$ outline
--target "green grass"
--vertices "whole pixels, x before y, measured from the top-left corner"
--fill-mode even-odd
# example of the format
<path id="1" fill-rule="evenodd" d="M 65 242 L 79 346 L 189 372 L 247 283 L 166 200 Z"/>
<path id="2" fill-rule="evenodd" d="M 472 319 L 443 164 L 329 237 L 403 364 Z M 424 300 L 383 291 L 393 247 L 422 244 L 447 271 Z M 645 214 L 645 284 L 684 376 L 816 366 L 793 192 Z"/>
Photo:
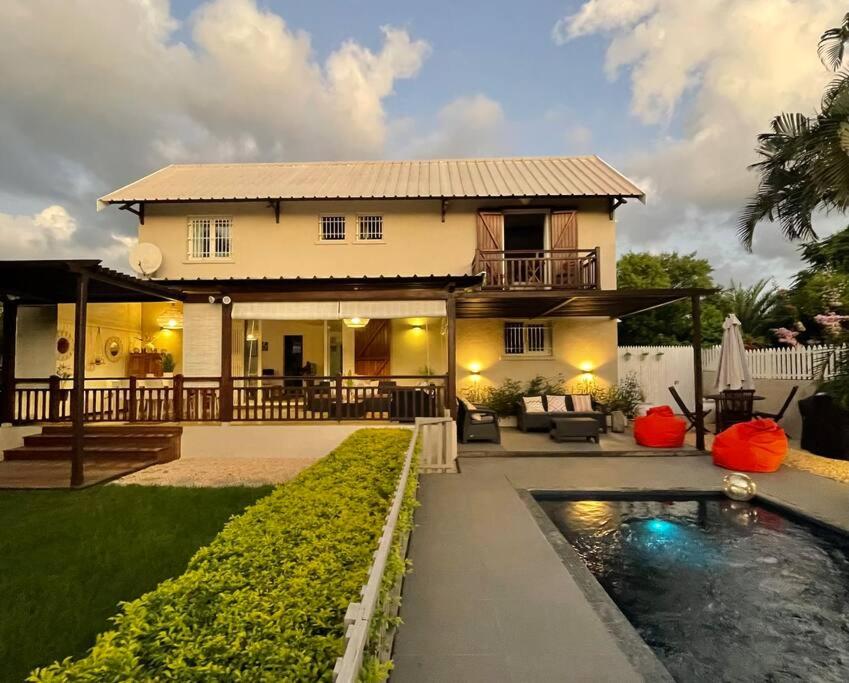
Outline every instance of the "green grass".
<path id="1" fill-rule="evenodd" d="M 78 491 L 0 491 L 0 681 L 22 681 L 32 669 L 69 656 L 81 656 L 94 642 L 96 634 L 110 627 L 109 618 L 116 614 L 118 601 L 130 600 L 155 587 L 163 579 L 181 574 L 195 551 L 212 540 L 229 518 L 271 491 L 271 487 L 189 488 L 129 486 L 106 486 Z"/>

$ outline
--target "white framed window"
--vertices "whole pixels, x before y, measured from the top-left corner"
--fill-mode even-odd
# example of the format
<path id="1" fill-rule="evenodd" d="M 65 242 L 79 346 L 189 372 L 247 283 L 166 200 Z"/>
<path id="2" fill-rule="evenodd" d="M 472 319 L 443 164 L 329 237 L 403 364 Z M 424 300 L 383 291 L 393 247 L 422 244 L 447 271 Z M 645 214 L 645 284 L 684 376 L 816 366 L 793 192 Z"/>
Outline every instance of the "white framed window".
<path id="1" fill-rule="evenodd" d="M 223 260 L 232 258 L 232 217 L 214 216 L 198 216 L 188 218 L 188 247 L 187 254 L 189 259 L 196 260 Z"/>
<path id="2" fill-rule="evenodd" d="M 346 240 L 346 219 L 344 215 L 324 215 L 320 216 L 319 235 L 320 241 L 329 242 L 340 242 Z"/>
<path id="3" fill-rule="evenodd" d="M 366 214 L 357 216 L 357 241 L 383 241 L 383 215 Z"/>
<path id="4" fill-rule="evenodd" d="M 505 321 L 504 326 L 504 355 L 508 357 L 539 357 L 552 356 L 552 343 L 551 324 L 546 322 Z"/>

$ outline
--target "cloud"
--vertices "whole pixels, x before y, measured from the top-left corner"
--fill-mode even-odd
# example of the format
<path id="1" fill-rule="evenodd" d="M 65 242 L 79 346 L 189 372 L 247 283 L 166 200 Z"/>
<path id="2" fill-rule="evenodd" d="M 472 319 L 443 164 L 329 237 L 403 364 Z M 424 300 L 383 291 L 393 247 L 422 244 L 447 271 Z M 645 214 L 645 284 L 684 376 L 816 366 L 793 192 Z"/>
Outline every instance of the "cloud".
<path id="1" fill-rule="evenodd" d="M 62 205 L 51 205 L 32 215 L 14 215 L 0 212 L 0 242 L 4 259 L 77 258 L 103 259 L 108 266 L 126 268 L 126 253 L 136 242 L 135 238 L 112 234 L 108 242 L 94 249 L 75 243 L 74 238 L 78 225 L 77 221 Z"/>
<path id="2" fill-rule="evenodd" d="M 630 176 L 644 178 L 656 191 L 647 210 L 629 210 L 625 241 L 635 247 L 659 244 L 698 245 L 700 254 L 720 263 L 747 262 L 748 281 L 773 273 L 784 279 L 798 268 L 795 247 L 767 248 L 779 238 L 773 226 L 760 225 L 755 258 L 744 256 L 735 234 L 736 216 L 757 184 L 757 176 L 746 168 L 755 161 L 756 134 L 766 130 L 772 117 L 783 111 L 813 112 L 829 76 L 816 57 L 817 39 L 824 29 L 839 24 L 846 5 L 838 0 L 717 0 L 710 2 L 590 0 L 554 27 L 554 39 L 561 43 L 588 35 L 600 35 L 607 41 L 606 68 L 609 78 L 630 80 L 630 113 L 649 130 L 649 141 L 617 162 Z"/>
<path id="3" fill-rule="evenodd" d="M 85 247 L 112 249 L 112 233 L 134 230 L 134 222 L 120 215 L 94 216 L 94 198 L 170 162 L 346 158 L 382 156 L 391 124 L 384 106 L 399 80 L 416 76 L 430 52 L 430 46 L 401 28 L 382 26 L 378 48 L 372 49 L 349 39 L 321 59 L 315 52 L 308 33 L 290 28 L 281 16 L 258 6 L 256 0 L 214 0 L 201 4 L 183 26 L 173 17 L 168 0 L 108 0 L 58 3 L 51 0 L 6 0 L 0 4 L 0 63 L 14 68 L 0 68 L 0 197 L 16 197 L 15 205 L 0 206 L 10 214 L 33 205 L 61 204 L 80 219 L 72 240 Z"/>
<path id="4" fill-rule="evenodd" d="M 403 156 L 421 158 L 491 156 L 505 153 L 510 145 L 508 129 L 501 104 L 481 93 L 476 95 L 460 97 L 448 103 L 437 112 L 433 129 L 422 135 L 414 136 L 410 142 L 401 145 Z M 415 126 L 409 122 L 399 132 L 399 136 L 408 135 Z"/>

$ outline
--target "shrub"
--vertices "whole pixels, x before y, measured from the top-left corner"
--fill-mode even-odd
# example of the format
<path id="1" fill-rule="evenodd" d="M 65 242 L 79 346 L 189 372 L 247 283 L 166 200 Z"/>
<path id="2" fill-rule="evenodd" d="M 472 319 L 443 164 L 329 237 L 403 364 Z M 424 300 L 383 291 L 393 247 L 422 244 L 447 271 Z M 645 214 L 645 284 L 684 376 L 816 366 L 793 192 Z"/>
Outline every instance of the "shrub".
<path id="1" fill-rule="evenodd" d="M 474 404 L 487 406 L 501 417 L 515 415 L 517 411 L 517 405 L 523 396 L 535 396 L 545 394 L 565 394 L 564 379 L 561 375 L 548 378 L 538 375 L 533 378 L 523 385 L 519 380 L 505 379 L 501 385 L 482 388 L 475 386 L 469 387 L 463 391 L 463 395 Z"/>
<path id="2" fill-rule="evenodd" d="M 184 574 L 161 583 L 156 589 L 122 606 L 113 630 L 100 635 L 90 653 L 79 661 L 67 660 L 33 672 L 31 681 L 257 681 L 262 680 L 331 681 L 335 659 L 344 652 L 344 616 L 348 603 L 359 598 L 360 587 L 365 583 L 412 432 L 398 429 L 363 429 L 355 433 L 322 460 L 233 519 L 209 545 L 197 551 Z M 410 529 L 415 481 L 407 488 L 402 525 Z M 404 569 L 397 542 L 390 569 L 396 579 Z M 368 668 L 379 678 L 388 667 L 372 665 Z"/>

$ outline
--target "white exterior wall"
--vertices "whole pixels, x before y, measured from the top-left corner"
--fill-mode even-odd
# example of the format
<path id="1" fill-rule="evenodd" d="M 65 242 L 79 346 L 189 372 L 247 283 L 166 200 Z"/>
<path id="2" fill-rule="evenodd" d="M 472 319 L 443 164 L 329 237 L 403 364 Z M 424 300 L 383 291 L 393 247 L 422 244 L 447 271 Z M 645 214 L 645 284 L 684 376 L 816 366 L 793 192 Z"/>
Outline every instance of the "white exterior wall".
<path id="1" fill-rule="evenodd" d="M 183 356 L 183 373 L 188 377 L 219 377 L 221 373 L 221 358 L 222 306 L 218 304 L 185 304 L 183 308 L 184 317 L 183 340 L 184 347 Z"/>
<path id="2" fill-rule="evenodd" d="M 17 329 L 15 375 L 19 378 L 46 378 L 56 373 L 57 365 L 56 342 L 58 313 L 56 304 L 45 306 L 19 306 L 17 314 Z"/>

